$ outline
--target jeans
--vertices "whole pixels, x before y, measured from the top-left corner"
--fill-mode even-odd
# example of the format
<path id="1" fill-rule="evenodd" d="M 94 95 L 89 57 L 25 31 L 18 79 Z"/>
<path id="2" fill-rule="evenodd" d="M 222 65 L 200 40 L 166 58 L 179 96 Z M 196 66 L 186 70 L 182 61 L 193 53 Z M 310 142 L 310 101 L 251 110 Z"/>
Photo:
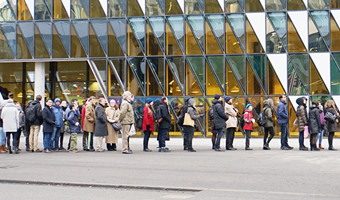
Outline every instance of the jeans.
<path id="1" fill-rule="evenodd" d="M 147 130 L 142 132 L 144 133 L 143 147 L 143 151 L 144 150 L 148 149 L 148 145 L 151 132 L 152 131 Z"/>
<path id="2" fill-rule="evenodd" d="M 185 132 L 185 136 L 186 146 L 188 149 L 189 150 L 193 149 L 192 144 L 192 142 L 194 134 L 195 128 L 190 126 L 183 126 L 183 130 L 185 130 L 182 132 Z"/>
<path id="3" fill-rule="evenodd" d="M 273 127 L 267 127 L 266 129 L 265 127 L 264 140 L 264 146 L 267 142 L 269 144 L 272 139 L 273 138 L 275 134 L 274 133 Z M 270 136 L 269 138 L 268 138 L 268 134 L 269 132 Z M 268 139 L 267 141 L 267 137 Z"/>
<path id="4" fill-rule="evenodd" d="M 234 135 L 235 135 L 236 128 L 229 128 L 227 129 L 226 144 L 226 149 L 231 148 L 233 148 Z"/>
<path id="5" fill-rule="evenodd" d="M 183 138 L 183 146 L 184 148 L 188 148 L 187 135 L 185 134 L 187 134 L 186 130 L 184 126 L 182 126 Z"/>
<path id="6" fill-rule="evenodd" d="M 6 143 L 6 137 L 4 132 L 3 131 L 3 127 L 0 127 L 0 146 L 7 144 Z"/>
<path id="7" fill-rule="evenodd" d="M 60 144 L 59 146 L 62 150 L 63 146 L 64 134 L 66 132 L 60 132 Z"/>
<path id="8" fill-rule="evenodd" d="M 246 137 L 245 146 L 247 148 L 249 148 L 250 144 L 251 132 L 250 130 L 245 130 L 245 139 Z"/>
<path id="9" fill-rule="evenodd" d="M 7 147 L 8 147 L 12 146 L 10 144 L 10 137 L 12 134 L 12 140 L 13 138 L 12 145 L 14 147 L 18 147 L 18 141 L 19 143 L 18 138 L 18 132 L 6 132 L 7 142 Z"/>
<path id="10" fill-rule="evenodd" d="M 52 145 L 51 139 L 52 135 L 52 133 L 50 132 L 44 132 L 43 135 L 43 140 L 44 150 L 49 149 L 53 148 L 52 147 L 51 145 Z"/>
<path id="11" fill-rule="evenodd" d="M 282 147 L 286 147 L 290 146 L 288 144 L 288 125 L 287 123 L 285 124 L 279 124 L 279 125 L 281 129 L 281 149 Z"/>
<path id="12" fill-rule="evenodd" d="M 304 131 L 300 131 L 302 132 L 299 132 L 299 143 L 300 147 L 304 147 Z"/>
<path id="13" fill-rule="evenodd" d="M 55 149 L 59 149 L 58 142 L 59 144 L 59 139 L 60 135 L 61 127 L 54 127 L 54 131 L 51 137 L 52 145 L 51 149 L 52 148 Z"/>
<path id="14" fill-rule="evenodd" d="M 212 149 L 215 149 L 216 140 L 217 136 L 217 133 L 211 133 L 213 134 L 212 137 Z"/>
<path id="15" fill-rule="evenodd" d="M 319 144 L 323 143 L 322 142 L 323 135 L 325 131 L 323 128 L 318 134 L 316 140 L 319 141 Z"/>
<path id="16" fill-rule="evenodd" d="M 165 147 L 165 141 L 167 134 L 169 130 L 167 129 L 159 129 L 158 135 L 159 134 L 160 134 L 159 141 L 159 146 L 160 148 Z"/>
<path id="17" fill-rule="evenodd" d="M 218 131 L 218 134 L 217 139 L 215 145 L 215 149 L 219 149 L 220 147 L 220 142 L 222 135 L 223 137 L 224 131 L 223 133 L 223 128 L 221 129 L 216 130 Z"/>

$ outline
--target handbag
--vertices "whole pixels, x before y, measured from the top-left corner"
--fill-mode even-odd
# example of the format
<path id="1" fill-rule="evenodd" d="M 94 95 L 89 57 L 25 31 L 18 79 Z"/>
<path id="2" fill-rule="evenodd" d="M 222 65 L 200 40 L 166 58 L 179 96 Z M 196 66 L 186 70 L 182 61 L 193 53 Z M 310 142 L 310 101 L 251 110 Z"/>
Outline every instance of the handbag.
<path id="1" fill-rule="evenodd" d="M 308 138 L 309 137 L 309 133 L 308 126 L 305 126 L 304 129 L 304 138 Z"/>
<path id="2" fill-rule="evenodd" d="M 335 122 L 337 117 L 337 116 L 333 114 L 330 112 L 326 112 L 325 116 L 324 114 L 324 119 L 329 122 Z"/>
<path id="3" fill-rule="evenodd" d="M 297 127 L 299 126 L 298 122 L 298 118 L 296 118 L 293 123 L 294 126 Z"/>
<path id="4" fill-rule="evenodd" d="M 185 112 L 183 125 L 185 126 L 189 126 L 194 127 L 195 121 L 191 118 L 190 114 L 186 113 Z"/>
<path id="5" fill-rule="evenodd" d="M 116 122 L 112 123 L 112 125 L 115 131 L 120 131 L 122 128 L 122 126 L 120 122 Z M 114 118 L 116 112 L 115 110 L 113 117 Z"/>
<path id="6" fill-rule="evenodd" d="M 136 135 L 135 125 L 133 123 L 130 128 L 130 130 L 128 134 L 130 136 Z"/>

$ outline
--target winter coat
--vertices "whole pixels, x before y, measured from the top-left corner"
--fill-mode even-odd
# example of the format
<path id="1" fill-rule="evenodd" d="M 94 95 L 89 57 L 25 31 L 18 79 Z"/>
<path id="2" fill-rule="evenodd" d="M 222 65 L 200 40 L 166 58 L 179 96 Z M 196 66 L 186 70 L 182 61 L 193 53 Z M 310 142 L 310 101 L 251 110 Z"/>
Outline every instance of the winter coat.
<path id="1" fill-rule="evenodd" d="M 194 119 L 194 124 L 195 128 L 197 126 L 196 121 L 196 120 L 200 118 L 200 114 L 199 116 L 197 113 L 196 107 L 193 106 L 195 102 L 195 100 L 191 98 L 192 99 L 189 99 L 188 103 L 188 107 L 187 112 L 190 116 L 193 121 Z"/>
<path id="2" fill-rule="evenodd" d="M 309 132 L 312 134 L 316 134 L 320 132 L 321 130 L 321 125 L 320 114 L 321 110 L 317 107 L 314 106 L 310 107 L 309 118 Z"/>
<path id="3" fill-rule="evenodd" d="M 30 125 L 31 125 L 28 119 L 27 114 L 25 114 L 25 122 L 24 135 L 27 137 L 29 135 L 30 131 Z M 33 101 L 31 99 L 28 103 L 28 104 L 25 110 L 25 113 L 27 113 L 29 106 L 31 106 Z"/>
<path id="4" fill-rule="evenodd" d="M 163 119 L 159 124 L 159 129 L 170 129 L 171 127 L 171 116 L 169 112 L 168 106 L 165 102 L 161 102 L 161 103 L 158 108 L 159 110 L 160 108 L 160 112 L 161 116 Z"/>
<path id="5" fill-rule="evenodd" d="M 59 106 L 53 105 L 52 108 L 54 114 L 57 122 L 58 123 L 54 126 L 58 128 L 59 128 L 63 126 L 63 112 L 61 106 Z"/>
<path id="6" fill-rule="evenodd" d="M 132 105 L 129 101 L 125 100 L 123 100 L 120 107 L 120 113 L 119 120 L 122 125 L 130 125 L 135 123 L 134 112 Z"/>
<path id="7" fill-rule="evenodd" d="M 268 99 L 266 100 L 264 100 L 263 103 L 264 108 L 262 108 L 266 111 L 264 113 L 267 120 L 267 121 L 264 126 L 266 128 L 273 127 L 274 125 L 274 120 L 273 115 L 272 108 L 270 104 Z"/>
<path id="8" fill-rule="evenodd" d="M 106 136 L 108 135 L 107 122 L 107 117 L 104 108 L 104 106 L 99 103 L 98 104 L 95 109 L 96 122 L 94 135 L 97 136 Z"/>
<path id="9" fill-rule="evenodd" d="M 34 112 L 36 115 L 36 119 L 35 121 L 30 123 L 32 125 L 37 125 L 39 126 L 43 124 L 42 108 L 39 100 L 36 100 L 32 102 L 32 106 L 34 106 L 34 108 L 35 112 Z"/>
<path id="10" fill-rule="evenodd" d="M 300 132 L 304 131 L 304 127 L 308 125 L 307 116 L 307 111 L 305 107 L 303 106 L 299 106 L 298 109 L 298 118 L 297 116 L 298 122 L 298 126 L 299 132 Z"/>
<path id="11" fill-rule="evenodd" d="M 23 110 L 21 108 L 19 111 L 18 109 L 19 117 L 19 128 L 20 128 L 24 129 L 25 127 L 25 120 L 26 122 L 25 118 L 25 114 Z"/>
<path id="12" fill-rule="evenodd" d="M 225 103 L 225 112 L 228 116 L 229 118 L 226 123 L 226 127 L 229 128 L 236 128 L 238 126 L 238 122 L 237 115 L 238 111 L 234 106 L 227 103 Z"/>
<path id="13" fill-rule="evenodd" d="M 83 107 L 81 111 L 81 123 L 82 121 L 81 126 L 82 130 L 84 125 L 85 113 L 86 105 L 84 106 Z"/>
<path id="14" fill-rule="evenodd" d="M 42 112 L 43 120 L 43 132 L 48 133 L 53 133 L 54 131 L 54 127 L 56 123 L 56 121 L 52 108 L 45 106 Z"/>
<path id="15" fill-rule="evenodd" d="M 3 108 L 1 113 L 1 117 L 3 121 L 3 132 L 17 132 L 17 131 L 19 127 L 19 118 L 18 111 L 14 103 L 7 103 Z"/>
<path id="16" fill-rule="evenodd" d="M 67 114 L 69 115 L 68 120 L 67 118 L 70 133 L 80 133 L 81 131 L 81 127 L 79 122 L 77 113 L 73 110 L 72 110 Z M 74 125 L 78 122 L 78 126 Z"/>
<path id="17" fill-rule="evenodd" d="M 244 123 L 243 130 L 248 130 L 252 131 L 253 129 L 253 124 L 252 120 L 253 118 L 253 112 L 251 111 L 246 110 L 244 114 Z"/>
<path id="18" fill-rule="evenodd" d="M 336 121 L 334 122 L 332 122 L 326 121 L 327 128 L 328 132 L 338 132 L 338 126 Z M 337 115 L 337 120 L 338 118 L 339 120 L 340 116 L 339 114 L 338 116 L 336 110 L 334 108 L 330 107 L 325 109 L 325 115 L 327 112 L 331 112 L 333 115 Z"/>
<path id="19" fill-rule="evenodd" d="M 90 103 L 86 105 L 85 111 L 85 115 L 83 129 L 84 131 L 94 133 L 95 129 L 95 124 L 96 120 L 95 115 L 95 111 L 92 104 Z"/>
<path id="20" fill-rule="evenodd" d="M 112 125 L 108 120 L 115 120 L 115 122 L 118 122 L 119 120 L 119 108 L 117 111 L 116 109 L 112 107 L 108 107 L 105 111 L 107 118 L 107 124 L 108 136 L 106 138 L 106 143 L 113 143 L 117 144 L 118 142 L 118 131 L 114 130 L 113 126 Z"/>
<path id="21" fill-rule="evenodd" d="M 280 100 L 280 101 L 277 107 L 277 114 L 278 124 L 287 124 L 289 119 L 288 111 L 287 110 L 286 106 L 286 102 Z"/>
<path id="22" fill-rule="evenodd" d="M 60 132 L 63 133 L 65 132 L 65 120 L 67 122 L 66 114 L 64 110 L 62 108 L 63 118 L 63 123 L 61 127 Z"/>
<path id="23" fill-rule="evenodd" d="M 229 117 L 228 116 L 224 111 L 224 109 L 221 101 L 215 99 L 211 102 L 214 104 L 213 110 L 214 114 L 214 125 L 216 130 L 223 129 L 226 125 L 226 121 L 227 121 Z M 214 101 L 215 100 L 217 101 Z"/>
<path id="24" fill-rule="evenodd" d="M 143 121 L 142 130 L 145 131 L 147 130 L 147 126 L 149 126 L 149 131 L 154 131 L 154 117 L 153 113 L 149 107 L 145 106 L 143 112 Z M 151 115 L 149 115 L 149 108 L 151 112 Z"/>

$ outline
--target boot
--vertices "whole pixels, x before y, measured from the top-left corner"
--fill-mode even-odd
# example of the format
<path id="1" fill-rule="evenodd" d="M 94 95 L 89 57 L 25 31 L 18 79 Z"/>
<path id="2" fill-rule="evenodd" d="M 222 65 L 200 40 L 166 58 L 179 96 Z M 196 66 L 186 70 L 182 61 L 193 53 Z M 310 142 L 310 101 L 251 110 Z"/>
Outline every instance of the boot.
<path id="1" fill-rule="evenodd" d="M 336 149 L 331 145 L 330 147 L 329 145 L 329 150 L 336 151 L 338 150 Z"/>
<path id="2" fill-rule="evenodd" d="M 13 153 L 11 147 L 12 146 L 8 146 L 8 153 L 11 154 Z"/>
<path id="3" fill-rule="evenodd" d="M 311 144 L 311 151 L 319 151 L 321 150 L 317 148 L 316 144 Z"/>
<path id="4" fill-rule="evenodd" d="M 324 149 L 324 146 L 323 148 L 320 142 L 319 144 L 319 149 Z"/>
<path id="5" fill-rule="evenodd" d="M 107 143 L 107 150 L 109 151 L 113 151 L 113 148 L 111 144 Z"/>
<path id="6" fill-rule="evenodd" d="M 19 149 L 17 147 L 13 147 L 14 152 L 15 154 L 19 154 Z"/>
<path id="7" fill-rule="evenodd" d="M 300 150 L 304 151 L 308 151 L 308 148 L 304 146 L 300 146 L 299 149 Z"/>
<path id="8" fill-rule="evenodd" d="M 116 143 L 113 143 L 113 151 L 117 151 Z"/>
<path id="9" fill-rule="evenodd" d="M 8 153 L 4 150 L 4 146 L 6 145 L 2 145 L 1 147 L 0 145 L 0 153 Z"/>

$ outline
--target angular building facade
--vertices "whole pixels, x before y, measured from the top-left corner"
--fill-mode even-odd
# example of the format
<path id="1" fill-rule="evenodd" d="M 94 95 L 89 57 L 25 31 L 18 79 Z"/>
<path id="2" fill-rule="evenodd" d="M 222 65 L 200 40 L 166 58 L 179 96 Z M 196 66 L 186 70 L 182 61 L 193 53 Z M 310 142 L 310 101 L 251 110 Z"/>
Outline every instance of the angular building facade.
<path id="1" fill-rule="evenodd" d="M 69 101 L 77 97 L 81 105 L 85 98 L 91 96 L 120 99 L 123 91 L 129 90 L 136 96 L 134 106 L 138 112 L 147 97 L 156 99 L 163 95 L 168 96 L 173 117 L 171 135 L 181 135 L 180 130 L 176 123 L 176 114 L 183 104 L 185 97 L 190 96 L 196 99 L 198 109 L 200 113 L 206 113 L 215 93 L 231 96 L 240 115 L 247 103 L 253 103 L 255 115 L 259 113 L 263 106 L 262 102 L 267 98 L 274 98 L 276 108 L 280 94 L 288 95 L 288 106 L 290 118 L 290 135 L 297 136 L 297 130 L 292 124 L 295 119 L 296 99 L 301 96 L 319 100 L 324 104 L 329 98 L 340 104 L 340 0 L 0 0 L 0 82 L 1 98 L 6 98 L 10 92 L 14 93 L 14 100 L 25 104 L 37 94 L 41 94 L 47 98 L 58 98 Z M 201 137 L 210 135 L 207 115 L 199 123 L 195 135 Z M 262 129 L 255 125 L 254 137 L 263 135 Z M 280 133 L 276 124 L 275 132 Z"/>

